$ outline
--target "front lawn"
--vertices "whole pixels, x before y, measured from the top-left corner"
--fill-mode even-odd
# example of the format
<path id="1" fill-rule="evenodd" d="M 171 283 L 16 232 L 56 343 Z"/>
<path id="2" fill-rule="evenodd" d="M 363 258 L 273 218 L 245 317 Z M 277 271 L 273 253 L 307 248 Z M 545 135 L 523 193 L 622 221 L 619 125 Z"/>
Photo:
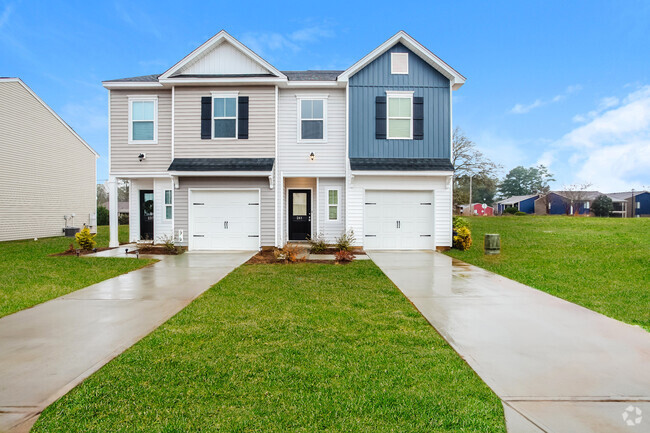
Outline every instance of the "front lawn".
<path id="1" fill-rule="evenodd" d="M 33 432 L 306 432 L 505 432 L 501 402 L 422 317 L 373 262 L 367 261 L 344 265 L 311 264 L 281 265 L 242 265 L 189 306 L 44 411 L 35 426 Z"/>
<path id="2" fill-rule="evenodd" d="M 505 217 L 469 217 L 474 244 L 469 251 L 450 250 L 448 255 L 481 267 L 619 320 L 650 330 L 650 218 L 631 219 L 533 216 Z M 497 256 L 484 256 L 483 251 L 483 237 L 484 233 L 501 233 L 502 253 Z"/>
<path id="3" fill-rule="evenodd" d="M 0 242 L 0 317 L 10 314 L 107 279 L 143 267 L 153 261 L 147 260 L 112 258 L 80 258 L 73 256 L 52 257 L 48 255 L 66 250 L 70 243 L 74 242 L 73 238 L 56 237 L 52 238 L 42 238 L 37 241 L 31 240 Z M 108 226 L 99 227 L 96 239 L 99 247 L 108 246 Z M 120 226 L 120 239 L 125 241 L 128 236 L 128 226 Z"/>

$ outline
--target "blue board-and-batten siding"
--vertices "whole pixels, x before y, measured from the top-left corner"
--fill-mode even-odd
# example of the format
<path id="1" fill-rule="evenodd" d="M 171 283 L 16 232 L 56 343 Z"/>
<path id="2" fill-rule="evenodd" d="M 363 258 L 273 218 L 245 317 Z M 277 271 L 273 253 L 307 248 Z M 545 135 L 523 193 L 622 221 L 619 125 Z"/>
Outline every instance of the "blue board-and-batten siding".
<path id="1" fill-rule="evenodd" d="M 535 200 L 540 196 L 536 196 L 523 200 L 519 203 L 519 211 L 524 212 L 528 214 L 533 214 L 535 211 L 534 204 L 535 206 Z"/>
<path id="2" fill-rule="evenodd" d="M 349 157 L 386 158 L 449 158 L 451 146 L 450 141 L 450 81 L 402 44 L 397 44 L 350 78 L 349 83 L 349 108 L 350 112 L 349 135 Z M 375 102 L 377 96 L 386 96 L 386 90 L 413 91 L 415 97 L 424 97 L 424 140 L 392 140 L 375 138 Z M 391 56 L 392 52 L 409 52 L 409 73 L 405 75 L 391 74 Z"/>

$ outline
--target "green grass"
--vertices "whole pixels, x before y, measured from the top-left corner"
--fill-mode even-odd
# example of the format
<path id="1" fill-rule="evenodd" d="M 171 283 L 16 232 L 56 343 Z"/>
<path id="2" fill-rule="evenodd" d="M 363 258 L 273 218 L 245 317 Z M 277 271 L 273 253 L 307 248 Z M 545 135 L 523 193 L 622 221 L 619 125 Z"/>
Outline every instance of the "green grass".
<path id="1" fill-rule="evenodd" d="M 243 265 L 147 337 L 132 347 L 44 411 L 33 432 L 319 432 L 505 432 L 501 402 L 435 331 L 371 261 L 339 266 L 322 264 L 272 265 Z"/>
<path id="2" fill-rule="evenodd" d="M 75 239 L 61 237 L 43 238 L 37 241 L 31 240 L 0 242 L 0 317 L 13 313 L 124 273 L 143 267 L 152 262 L 148 260 L 113 258 L 78 258 L 74 256 L 50 257 L 48 255 L 66 250 Z M 99 247 L 108 246 L 108 227 L 99 227 L 96 239 Z M 120 226 L 120 240 L 125 241 L 128 236 L 128 226 Z"/>
<path id="3" fill-rule="evenodd" d="M 469 217 L 474 244 L 467 252 L 452 250 L 446 254 L 489 270 L 624 322 L 641 326 L 650 331 L 650 218 L 626 219 L 534 216 L 511 217 Z M 501 237 L 501 254 L 497 256 L 484 256 L 483 251 L 483 237 L 484 233 L 499 233 Z"/>

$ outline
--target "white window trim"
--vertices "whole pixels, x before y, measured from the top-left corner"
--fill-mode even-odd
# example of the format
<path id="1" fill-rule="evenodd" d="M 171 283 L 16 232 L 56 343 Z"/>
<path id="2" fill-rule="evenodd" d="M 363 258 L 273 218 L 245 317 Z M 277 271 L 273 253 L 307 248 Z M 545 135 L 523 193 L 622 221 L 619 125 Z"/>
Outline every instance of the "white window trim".
<path id="1" fill-rule="evenodd" d="M 341 189 L 338 187 L 329 187 L 325 190 L 327 191 L 326 198 L 326 222 L 336 222 L 340 221 L 340 207 Z M 329 191 L 337 191 L 337 204 L 329 204 Z M 337 210 L 337 219 L 329 219 L 329 210 L 330 206 L 336 206 Z"/>
<path id="2" fill-rule="evenodd" d="M 173 212 L 174 214 L 173 205 L 173 190 L 171 190 L 165 189 L 163 195 L 163 201 L 165 209 L 165 213 L 164 220 L 169 221 L 173 220 Z M 170 201 L 171 201 L 168 205 L 166 202 L 166 192 L 170 190 Z M 167 218 L 167 208 L 171 208 L 172 210 L 172 216 L 171 218 Z"/>
<path id="3" fill-rule="evenodd" d="M 224 92 L 213 91 L 211 94 L 211 140 L 238 140 L 238 112 L 239 100 L 238 102 L 239 92 L 237 91 Z M 235 106 L 236 110 L 235 117 L 235 133 L 234 137 L 214 137 L 214 122 L 216 118 L 214 116 L 214 98 L 235 98 Z M 224 117 L 218 119 L 230 119 L 233 117 Z M 249 123 L 250 121 L 250 110 L 249 112 Z"/>
<path id="4" fill-rule="evenodd" d="M 402 53 L 392 52 L 391 55 L 391 74 L 398 75 L 408 75 L 409 71 L 408 53 Z M 396 56 L 397 55 L 405 55 L 406 57 L 406 72 L 396 72 L 393 65 L 394 65 L 394 56 Z"/>
<path id="5" fill-rule="evenodd" d="M 134 95 L 128 97 L 128 144 L 158 144 L 158 95 Z M 154 120 L 153 118 L 154 126 L 153 131 L 154 133 L 153 140 L 133 140 L 133 133 L 132 106 L 133 102 L 154 102 Z"/>
<path id="6" fill-rule="evenodd" d="M 636 201 L 636 209 L 640 209 L 641 207 L 641 203 L 640 201 Z"/>
<path id="7" fill-rule="evenodd" d="M 414 91 L 386 91 L 386 123 L 387 133 L 386 137 L 390 140 L 413 140 L 413 101 Z M 390 122 L 389 107 L 390 103 L 389 100 L 391 97 L 396 98 L 410 98 L 411 102 L 410 130 L 410 137 L 390 137 Z M 393 118 L 396 119 L 407 119 L 400 116 L 400 118 Z"/>
<path id="8" fill-rule="evenodd" d="M 302 94 L 296 95 L 297 119 L 297 143 L 316 143 L 323 144 L 327 143 L 328 134 L 327 133 L 327 111 L 328 94 Z M 303 100 L 323 100 L 323 139 L 302 139 L 302 130 L 301 105 Z"/>

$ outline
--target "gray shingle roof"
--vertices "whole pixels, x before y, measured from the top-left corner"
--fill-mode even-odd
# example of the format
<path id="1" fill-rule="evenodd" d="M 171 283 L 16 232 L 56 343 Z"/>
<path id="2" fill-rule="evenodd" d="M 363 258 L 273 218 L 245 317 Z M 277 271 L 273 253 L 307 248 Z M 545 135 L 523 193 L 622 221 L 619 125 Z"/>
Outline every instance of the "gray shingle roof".
<path id="1" fill-rule="evenodd" d="M 622 192 L 612 193 L 606 194 L 610 197 L 616 197 L 614 198 L 625 200 L 631 198 L 633 194 L 635 197 L 641 194 L 648 193 L 648 191 L 644 191 L 642 190 L 640 191 L 634 191 L 634 194 L 630 191 L 626 192 Z"/>
<path id="2" fill-rule="evenodd" d="M 282 73 L 286 75 L 289 81 L 336 81 L 337 77 L 345 71 L 339 70 L 307 70 L 305 71 L 282 71 Z"/>
<path id="3" fill-rule="evenodd" d="M 350 158 L 351 170 L 380 170 L 389 171 L 393 170 L 398 171 L 428 171 L 432 170 L 439 171 L 452 171 L 454 168 L 449 159 L 441 158 Z"/>
<path id="4" fill-rule="evenodd" d="M 151 74 L 153 75 L 148 75 L 140 76 L 125 78 L 109 80 L 103 81 L 106 82 L 158 82 L 158 77 L 162 74 Z"/>
<path id="5" fill-rule="evenodd" d="M 531 195 L 512 196 L 508 198 L 498 201 L 497 204 L 501 204 L 503 205 L 519 203 L 520 202 L 534 197 L 538 197 L 538 194 L 535 194 Z"/>
<path id="6" fill-rule="evenodd" d="M 271 171 L 274 163 L 274 158 L 175 158 L 167 170 L 172 171 L 264 171 Z"/>

